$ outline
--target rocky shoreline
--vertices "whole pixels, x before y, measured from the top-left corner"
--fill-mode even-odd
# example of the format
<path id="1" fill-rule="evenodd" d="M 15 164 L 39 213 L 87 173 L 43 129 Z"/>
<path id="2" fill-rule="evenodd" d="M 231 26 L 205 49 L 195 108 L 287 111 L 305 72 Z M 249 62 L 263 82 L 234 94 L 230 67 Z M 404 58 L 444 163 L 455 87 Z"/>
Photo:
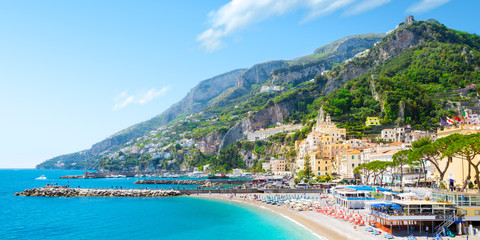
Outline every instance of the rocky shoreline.
<path id="1" fill-rule="evenodd" d="M 16 193 L 13 195 L 18 196 L 32 196 L 55 197 L 159 197 L 178 196 L 183 194 L 180 191 L 176 190 L 143 189 L 84 189 L 80 188 L 54 187 L 47 186 L 40 188 L 27 189 L 22 192 Z"/>

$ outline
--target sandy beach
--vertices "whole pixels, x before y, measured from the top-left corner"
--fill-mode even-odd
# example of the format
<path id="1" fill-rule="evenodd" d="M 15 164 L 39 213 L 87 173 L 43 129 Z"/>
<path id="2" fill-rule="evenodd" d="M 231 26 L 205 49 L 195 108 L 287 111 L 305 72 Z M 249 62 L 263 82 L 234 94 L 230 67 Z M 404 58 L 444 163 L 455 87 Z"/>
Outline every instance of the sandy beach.
<path id="1" fill-rule="evenodd" d="M 366 226 L 358 226 L 352 223 L 348 222 L 326 215 L 313 211 L 296 211 L 289 208 L 267 204 L 260 201 L 249 200 L 245 197 L 252 194 L 238 194 L 233 197 L 227 194 L 201 194 L 199 195 L 191 195 L 191 197 L 195 197 L 213 199 L 241 204 L 249 204 L 247 205 L 258 207 L 272 211 L 283 216 L 294 222 L 303 226 L 316 235 L 321 239 L 338 240 L 343 239 L 356 240 L 379 239 L 387 239 L 382 235 L 374 235 L 365 230 Z M 453 239 L 467 239 L 467 236 L 457 236 Z M 480 239 L 478 236 L 469 236 L 469 239 Z M 421 237 L 416 236 L 416 239 L 427 239 L 427 236 Z M 395 239 L 404 239 L 401 237 L 395 237 Z M 446 237 L 442 239 L 450 239 Z M 430 236 L 428 239 L 432 239 Z"/>

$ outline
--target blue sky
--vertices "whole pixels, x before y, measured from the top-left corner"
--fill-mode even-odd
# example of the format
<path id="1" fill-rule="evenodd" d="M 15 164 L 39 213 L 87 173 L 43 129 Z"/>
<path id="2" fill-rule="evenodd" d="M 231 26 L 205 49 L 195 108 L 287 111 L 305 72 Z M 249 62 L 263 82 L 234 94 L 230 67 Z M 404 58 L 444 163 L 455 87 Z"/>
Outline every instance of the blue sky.
<path id="1" fill-rule="evenodd" d="M 248 0 L 198 1 L 192 0 L 170 1 L 125 1 L 120 0 L 48 1 L 23 0 L 19 1 L 0 1 L 0 109 L 2 113 L 0 119 L 0 168 L 21 168 L 32 167 L 48 158 L 89 148 L 93 144 L 127 127 L 155 116 L 179 100 L 200 81 L 237 68 L 245 68 L 264 61 L 294 58 L 312 53 L 314 49 L 347 35 L 375 32 L 385 32 L 392 29 L 408 15 L 413 15 L 419 20 L 434 18 L 451 28 L 478 34 L 480 1 L 472 0 Z"/>

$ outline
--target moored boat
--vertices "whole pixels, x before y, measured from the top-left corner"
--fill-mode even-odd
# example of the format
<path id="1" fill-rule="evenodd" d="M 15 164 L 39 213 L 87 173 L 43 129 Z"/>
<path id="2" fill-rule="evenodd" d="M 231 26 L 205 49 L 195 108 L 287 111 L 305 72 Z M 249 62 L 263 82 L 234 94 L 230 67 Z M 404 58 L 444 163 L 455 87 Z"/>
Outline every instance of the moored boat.
<path id="1" fill-rule="evenodd" d="M 41 175 L 41 176 L 36 178 L 36 180 L 45 180 L 48 179 L 44 176 L 46 175 Z"/>

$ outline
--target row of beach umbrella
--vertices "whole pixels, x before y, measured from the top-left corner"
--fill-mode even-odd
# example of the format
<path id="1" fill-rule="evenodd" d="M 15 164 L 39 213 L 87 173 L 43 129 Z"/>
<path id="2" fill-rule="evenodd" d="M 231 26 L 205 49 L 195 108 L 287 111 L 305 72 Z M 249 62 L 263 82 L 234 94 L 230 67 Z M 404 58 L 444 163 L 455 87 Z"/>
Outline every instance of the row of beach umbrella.
<path id="1" fill-rule="evenodd" d="M 337 218 L 342 220 L 351 222 L 361 226 L 365 225 L 365 220 L 363 220 L 361 215 L 360 214 L 350 213 L 340 209 L 336 209 L 329 206 L 325 206 L 327 207 L 321 207 L 316 209 L 317 212 Z"/>

